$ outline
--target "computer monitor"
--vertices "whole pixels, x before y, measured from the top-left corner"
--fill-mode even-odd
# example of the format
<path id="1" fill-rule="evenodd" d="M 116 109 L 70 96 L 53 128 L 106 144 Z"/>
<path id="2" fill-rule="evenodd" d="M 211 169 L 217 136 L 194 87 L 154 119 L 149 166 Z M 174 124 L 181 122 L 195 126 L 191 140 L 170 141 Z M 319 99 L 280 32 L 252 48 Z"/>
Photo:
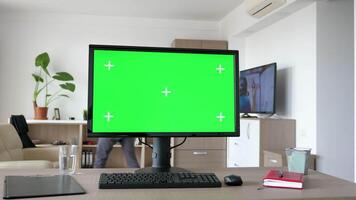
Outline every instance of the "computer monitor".
<path id="1" fill-rule="evenodd" d="M 88 110 L 88 137 L 154 137 L 153 145 L 155 157 L 152 165 L 156 169 L 170 170 L 169 159 L 170 137 L 208 137 L 213 136 L 218 137 L 239 136 L 239 102 L 236 84 L 238 80 L 238 51 L 224 50 L 206 50 L 123 46 L 89 45 L 89 75 Z"/>
<path id="2" fill-rule="evenodd" d="M 240 113 L 246 113 L 242 116 L 249 117 L 248 113 L 267 114 L 274 114 L 275 112 L 276 81 L 276 70 L 278 64 L 274 63 L 269 64 L 253 68 L 241 71 L 240 74 L 239 88 L 240 102 Z"/>

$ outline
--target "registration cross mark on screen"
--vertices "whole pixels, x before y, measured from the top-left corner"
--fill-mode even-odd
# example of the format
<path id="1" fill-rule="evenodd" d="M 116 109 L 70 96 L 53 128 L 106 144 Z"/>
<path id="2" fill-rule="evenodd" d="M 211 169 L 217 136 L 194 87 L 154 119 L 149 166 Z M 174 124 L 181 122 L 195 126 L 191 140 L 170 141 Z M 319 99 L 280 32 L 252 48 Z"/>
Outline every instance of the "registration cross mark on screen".
<path id="1" fill-rule="evenodd" d="M 95 77 L 93 84 L 93 103 L 97 106 L 93 107 L 93 131 L 98 132 L 151 132 L 234 132 L 236 120 L 235 115 L 235 76 L 234 55 L 217 54 L 158 52 L 102 50 L 94 50 L 93 73 Z"/>

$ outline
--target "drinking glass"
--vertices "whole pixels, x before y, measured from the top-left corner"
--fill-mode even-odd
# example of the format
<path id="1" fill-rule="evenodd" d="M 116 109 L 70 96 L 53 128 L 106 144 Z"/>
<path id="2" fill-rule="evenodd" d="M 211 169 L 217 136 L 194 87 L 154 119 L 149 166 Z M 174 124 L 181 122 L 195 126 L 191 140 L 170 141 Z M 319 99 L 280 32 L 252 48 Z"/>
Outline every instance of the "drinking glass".
<path id="1" fill-rule="evenodd" d="M 71 174 L 75 174 L 77 167 L 77 159 L 78 149 L 78 145 L 61 145 L 59 148 L 59 173 L 68 175 Z"/>
<path id="2" fill-rule="evenodd" d="M 286 150 L 286 154 L 288 167 L 288 171 L 302 173 L 306 175 L 308 174 L 309 162 L 311 150 L 310 148 L 287 148 Z"/>

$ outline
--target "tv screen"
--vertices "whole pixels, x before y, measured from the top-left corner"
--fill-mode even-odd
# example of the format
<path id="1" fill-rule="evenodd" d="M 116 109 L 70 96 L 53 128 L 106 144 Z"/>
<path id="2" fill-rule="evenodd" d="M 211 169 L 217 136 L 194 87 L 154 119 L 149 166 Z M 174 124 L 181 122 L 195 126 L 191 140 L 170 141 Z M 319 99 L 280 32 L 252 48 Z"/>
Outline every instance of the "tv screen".
<path id="1" fill-rule="evenodd" d="M 238 80 L 237 51 L 188 50 L 164 48 L 137 47 L 90 45 L 89 65 L 89 111 L 88 130 L 90 136 L 114 136 L 119 134 L 132 136 L 136 135 L 153 136 L 160 136 L 168 133 L 172 136 L 197 136 L 218 135 L 218 133 L 229 133 L 234 136 L 238 136 L 238 124 L 239 120 L 238 107 L 236 80 Z"/>
<path id="2" fill-rule="evenodd" d="M 270 64 L 246 70 L 240 72 L 239 90 L 240 96 L 240 113 L 262 113 L 271 114 L 275 113 L 275 105 L 276 71 L 276 63 L 272 63 Z"/>

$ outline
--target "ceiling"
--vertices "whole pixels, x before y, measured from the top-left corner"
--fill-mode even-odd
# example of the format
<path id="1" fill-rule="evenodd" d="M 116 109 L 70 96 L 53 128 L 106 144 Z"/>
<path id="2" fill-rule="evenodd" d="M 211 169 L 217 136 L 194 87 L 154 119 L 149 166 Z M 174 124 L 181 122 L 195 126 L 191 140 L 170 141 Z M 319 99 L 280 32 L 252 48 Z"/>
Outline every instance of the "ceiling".
<path id="1" fill-rule="evenodd" d="M 228 13 L 241 4 L 244 0 L 0 0 L 0 12 L 15 12 L 19 11 L 23 12 L 52 13 L 83 14 L 95 15 L 112 16 L 137 17 L 172 19 L 194 20 L 215 21 L 221 20 Z"/>

